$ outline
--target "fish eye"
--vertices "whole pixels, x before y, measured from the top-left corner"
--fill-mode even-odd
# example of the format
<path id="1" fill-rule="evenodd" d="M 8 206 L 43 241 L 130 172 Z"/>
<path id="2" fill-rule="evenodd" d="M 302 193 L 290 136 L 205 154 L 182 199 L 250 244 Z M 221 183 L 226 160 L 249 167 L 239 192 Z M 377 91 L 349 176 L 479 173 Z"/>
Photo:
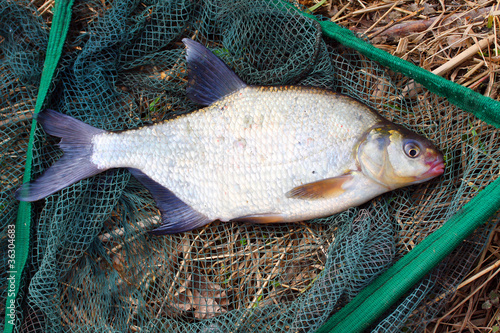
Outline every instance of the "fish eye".
<path id="1" fill-rule="evenodd" d="M 419 156 L 420 154 L 420 147 L 414 142 L 409 142 L 404 145 L 404 151 L 407 156 L 411 158 L 415 158 Z"/>

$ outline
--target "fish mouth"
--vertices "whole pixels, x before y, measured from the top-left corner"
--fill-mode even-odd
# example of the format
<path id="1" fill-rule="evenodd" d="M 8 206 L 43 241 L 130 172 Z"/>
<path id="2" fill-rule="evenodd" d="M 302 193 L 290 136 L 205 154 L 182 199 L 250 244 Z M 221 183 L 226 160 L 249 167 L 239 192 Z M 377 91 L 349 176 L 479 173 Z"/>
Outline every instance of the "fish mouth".
<path id="1" fill-rule="evenodd" d="M 426 163 L 429 165 L 429 169 L 425 174 L 426 176 L 431 177 L 435 177 L 443 174 L 445 166 L 443 161 L 442 158 L 438 158 L 431 162 Z"/>

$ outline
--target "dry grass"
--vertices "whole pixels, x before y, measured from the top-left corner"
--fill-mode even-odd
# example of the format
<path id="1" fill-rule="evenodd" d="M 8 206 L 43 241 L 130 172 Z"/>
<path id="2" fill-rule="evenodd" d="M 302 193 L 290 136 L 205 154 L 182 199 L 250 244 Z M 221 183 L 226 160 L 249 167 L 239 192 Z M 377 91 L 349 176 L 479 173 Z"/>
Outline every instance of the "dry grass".
<path id="1" fill-rule="evenodd" d="M 433 320 L 427 328 L 426 332 L 498 332 L 500 325 L 499 286 L 500 286 L 500 227 L 497 225 L 489 240 L 487 245 L 480 258 L 475 268 L 470 272 L 465 281 L 458 286 L 456 293 L 453 297 L 447 304 L 441 316 Z"/>
<path id="2" fill-rule="evenodd" d="M 500 51 L 498 33 L 500 25 L 500 5 L 494 1 L 461 2 L 437 1 L 391 1 L 341 1 L 329 0 L 315 12 L 327 15 L 333 21 L 355 32 L 366 35 L 375 46 L 446 78 L 482 93 L 492 98 L 497 98 L 500 86 L 495 79 L 499 69 Z M 305 1 L 306 5 L 312 6 L 313 1 Z"/>
<path id="3" fill-rule="evenodd" d="M 130 269 L 124 266 L 126 261 L 120 254 L 121 249 L 111 245 L 110 254 L 114 255 L 113 266 L 125 283 L 140 286 L 145 283 L 157 285 L 157 289 L 173 291 L 178 302 L 156 304 L 154 310 L 157 317 L 164 311 L 172 315 L 182 315 L 186 312 L 193 312 L 196 319 L 206 318 L 230 310 L 228 299 L 244 308 L 252 307 L 263 300 L 261 296 L 265 290 L 271 301 L 306 291 L 323 267 L 324 243 L 315 244 L 316 236 L 321 230 L 312 231 L 306 225 L 263 243 L 249 243 L 250 238 L 262 242 L 262 238 L 252 234 L 241 235 L 233 234 L 227 244 L 233 244 L 232 248 L 221 244 L 218 238 L 205 239 L 203 231 L 183 238 L 179 243 L 178 253 L 170 254 L 180 258 L 178 265 L 165 272 L 164 276 L 172 276 L 171 280 L 146 275 L 144 279 L 136 280 L 126 272 Z M 484 1 L 480 3 L 465 2 L 461 4 L 432 1 L 360 1 L 336 1 L 330 0 L 318 2 L 304 0 L 300 2 L 308 7 L 317 6 L 315 12 L 329 16 L 335 22 L 357 32 L 365 34 L 378 47 L 456 82 L 493 98 L 499 99 L 500 84 L 496 79 L 500 63 L 500 49 L 497 35 L 500 24 L 500 6 L 495 1 Z M 500 327 L 500 308 L 498 300 L 500 273 L 500 228 L 496 227 L 480 259 L 465 281 L 459 286 L 456 294 L 447 304 L 442 316 L 434 320 L 426 329 L 430 332 L 448 332 L 471 331 L 494 332 L 495 325 Z M 305 261 L 296 266 L 302 269 L 295 272 L 290 284 L 274 284 L 273 279 L 279 270 L 283 270 L 283 258 L 300 249 L 306 251 L 296 259 Z M 207 281 L 196 271 L 188 272 L 186 262 L 198 262 L 223 258 L 228 259 L 214 272 L 209 272 L 213 267 L 200 267 L 204 272 L 213 276 L 227 276 L 225 281 Z M 255 291 L 253 298 L 238 299 L 240 283 L 244 277 L 254 280 L 256 284 L 251 286 Z M 35 1 L 46 20 L 50 21 L 54 1 Z M 78 321 L 87 322 L 84 309 L 78 309 L 81 318 L 75 318 L 68 314 L 64 317 L 68 326 Z M 221 290 L 220 285 L 230 285 L 234 287 L 231 296 Z M 118 236 L 120 231 L 100 236 L 102 241 Z M 299 232 L 309 232 L 312 236 L 297 242 Z M 251 261 L 244 259 L 249 256 L 257 262 L 264 261 L 259 265 L 251 265 Z M 194 309 L 192 298 L 204 301 Z M 265 247 L 275 248 L 270 256 L 266 256 Z M 209 290 L 206 295 L 195 294 L 197 289 Z M 77 304 L 68 298 L 72 303 L 68 308 L 78 308 Z M 160 266 L 166 268 L 170 264 L 159 262 Z M 259 271 L 259 267 L 267 267 L 266 271 Z M 130 300 L 131 307 L 135 305 L 135 300 Z M 158 258 L 164 258 L 160 252 Z"/>
<path id="4" fill-rule="evenodd" d="M 500 3 L 496 1 L 426 1 L 414 0 L 362 1 L 328 0 L 315 11 L 327 15 L 333 21 L 354 31 L 366 35 L 375 46 L 455 82 L 499 101 L 500 82 L 498 76 L 500 65 L 499 28 L 500 30 Z M 479 260 L 466 279 L 458 288 L 456 293 L 447 304 L 443 313 L 429 324 L 426 332 L 499 332 L 500 322 L 500 309 L 498 296 L 500 292 L 500 229 L 497 224 Z M 309 7 L 314 5 L 316 1 L 304 1 L 303 4 Z"/>

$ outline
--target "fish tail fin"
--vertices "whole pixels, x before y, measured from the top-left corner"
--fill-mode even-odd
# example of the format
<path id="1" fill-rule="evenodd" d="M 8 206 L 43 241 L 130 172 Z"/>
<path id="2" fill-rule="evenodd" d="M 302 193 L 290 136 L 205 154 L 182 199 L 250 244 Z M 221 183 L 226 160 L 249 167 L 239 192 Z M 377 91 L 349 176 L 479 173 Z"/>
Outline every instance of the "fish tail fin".
<path id="1" fill-rule="evenodd" d="M 106 170 L 100 169 L 91 161 L 92 151 L 92 138 L 97 134 L 105 133 L 105 131 L 91 126 L 71 117 L 49 109 L 45 109 L 37 115 L 36 119 L 48 134 L 62 138 L 59 145 L 65 154 L 60 159 L 35 180 L 24 184 L 15 192 L 15 197 L 21 201 L 34 201 L 42 199 L 80 180 L 94 175 Z"/>

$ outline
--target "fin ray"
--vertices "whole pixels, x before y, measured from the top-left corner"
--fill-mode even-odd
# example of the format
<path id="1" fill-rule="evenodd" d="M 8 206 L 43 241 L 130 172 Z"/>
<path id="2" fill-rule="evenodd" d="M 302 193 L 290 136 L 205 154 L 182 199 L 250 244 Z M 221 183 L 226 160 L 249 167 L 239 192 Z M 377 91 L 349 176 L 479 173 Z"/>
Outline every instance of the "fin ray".
<path id="1" fill-rule="evenodd" d="M 347 173 L 340 176 L 336 177 L 329 178 L 314 182 L 305 184 L 294 188 L 285 194 L 288 198 L 292 198 L 308 200 L 312 200 L 328 198 L 334 197 L 346 192 L 342 185 L 353 178 L 353 176 L 351 173 Z"/>
<path id="2" fill-rule="evenodd" d="M 186 92 L 189 98 L 196 103 L 203 105 L 209 105 L 220 99 L 247 86 L 227 65 L 204 46 L 201 44 L 190 39 L 185 38 L 181 41 L 187 46 L 187 54 L 188 84 Z"/>
<path id="3" fill-rule="evenodd" d="M 100 169 L 90 160 L 92 153 L 92 139 L 94 135 L 106 132 L 91 126 L 71 117 L 49 109 L 45 109 L 37 115 L 36 119 L 48 134 L 62 138 L 59 144 L 64 153 L 63 157 L 61 158 L 34 181 L 23 184 L 15 193 L 15 197 L 21 201 L 36 201 L 46 197 L 82 179 L 95 175 L 106 170 Z"/>
<path id="4" fill-rule="evenodd" d="M 131 168 L 127 169 L 150 191 L 161 213 L 162 226 L 148 232 L 155 235 L 160 235 L 178 233 L 192 230 L 212 222 L 213 221 L 201 213 L 195 210 L 180 199 L 172 192 L 155 181 L 138 169 Z"/>

